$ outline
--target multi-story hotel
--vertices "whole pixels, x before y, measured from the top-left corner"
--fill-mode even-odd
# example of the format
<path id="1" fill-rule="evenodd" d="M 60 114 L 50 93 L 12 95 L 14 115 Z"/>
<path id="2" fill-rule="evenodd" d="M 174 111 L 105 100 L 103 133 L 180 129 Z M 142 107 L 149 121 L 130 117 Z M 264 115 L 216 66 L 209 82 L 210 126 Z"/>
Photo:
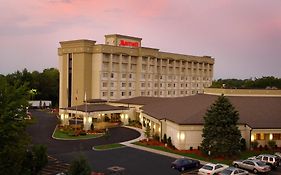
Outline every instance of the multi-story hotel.
<path id="1" fill-rule="evenodd" d="M 117 100 L 139 96 L 172 97 L 186 96 L 203 92 L 203 88 L 211 85 L 213 74 L 214 59 L 209 56 L 195 56 L 163 52 L 158 49 L 143 47 L 141 44 L 141 38 L 134 37 L 115 34 L 110 35 L 105 35 L 105 44 L 96 44 L 96 41 L 88 40 L 80 40 L 64 41 L 60 42 L 61 46 L 58 50 L 59 59 L 60 81 L 60 108 L 63 108 L 72 106 L 82 104 L 86 95 L 87 99 Z"/>

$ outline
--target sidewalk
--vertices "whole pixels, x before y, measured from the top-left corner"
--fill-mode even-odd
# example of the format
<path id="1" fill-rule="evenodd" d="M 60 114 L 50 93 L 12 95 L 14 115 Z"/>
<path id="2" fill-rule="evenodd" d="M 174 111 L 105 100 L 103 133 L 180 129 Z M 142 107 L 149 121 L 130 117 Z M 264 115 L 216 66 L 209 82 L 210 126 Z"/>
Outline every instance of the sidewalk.
<path id="1" fill-rule="evenodd" d="M 178 158 L 184 157 L 184 156 L 176 154 L 163 151 L 150 148 L 146 147 L 133 144 L 132 143 L 142 140 L 146 138 L 142 129 L 137 128 L 128 126 L 125 126 L 125 127 L 136 130 L 136 131 L 140 132 L 141 136 L 133 140 L 128 141 L 120 143 L 120 144 L 127 145 L 125 146 L 133 148 L 138 149 L 149 152 L 162 155 L 170 157 L 177 159 Z M 201 161 L 203 160 L 198 160 L 201 164 L 205 165 L 206 164 L 210 162 Z M 195 158 L 190 158 L 193 159 Z"/>

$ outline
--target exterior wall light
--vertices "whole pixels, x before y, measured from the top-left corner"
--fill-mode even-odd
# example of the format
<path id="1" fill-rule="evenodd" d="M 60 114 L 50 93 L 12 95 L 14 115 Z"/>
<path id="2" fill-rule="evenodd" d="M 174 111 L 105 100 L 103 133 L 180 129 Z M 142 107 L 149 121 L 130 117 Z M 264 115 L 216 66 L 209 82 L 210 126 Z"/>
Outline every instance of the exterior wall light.
<path id="1" fill-rule="evenodd" d="M 180 138 L 182 141 L 185 140 L 185 133 L 181 133 L 180 136 Z"/>
<path id="2" fill-rule="evenodd" d="M 251 141 L 253 142 L 255 139 L 254 134 L 251 134 Z"/>
<path id="3" fill-rule="evenodd" d="M 273 134 L 270 134 L 269 136 L 269 140 L 273 140 Z"/>

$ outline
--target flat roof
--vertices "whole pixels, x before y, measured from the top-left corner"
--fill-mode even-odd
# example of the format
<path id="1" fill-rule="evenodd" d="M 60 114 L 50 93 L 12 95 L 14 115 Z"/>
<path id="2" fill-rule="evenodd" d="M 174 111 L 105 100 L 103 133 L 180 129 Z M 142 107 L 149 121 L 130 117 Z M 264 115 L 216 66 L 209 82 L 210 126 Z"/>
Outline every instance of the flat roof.
<path id="1" fill-rule="evenodd" d="M 120 104 L 122 102 L 126 104 L 138 104 L 143 105 L 142 109 L 144 113 L 149 115 L 157 119 L 166 119 L 174 122 L 178 124 L 196 124 L 201 125 L 205 123 L 203 117 L 208 109 L 215 101 L 219 96 L 215 95 L 198 94 L 196 95 L 183 97 L 169 98 L 147 97 L 137 97 L 129 99 L 119 100 Z M 240 124 L 248 124 L 251 128 L 260 129 L 274 129 L 278 128 L 281 129 L 281 97 L 264 97 L 242 96 L 226 96 L 230 101 L 238 112 L 240 118 L 238 122 Z"/>
<path id="2" fill-rule="evenodd" d="M 106 104 L 84 104 L 82 105 L 74 106 L 66 108 L 64 108 L 62 109 L 69 110 L 75 110 L 83 112 L 95 112 L 106 111 L 123 110 L 128 110 L 128 108 L 127 107 L 119 106 L 114 106 Z"/>

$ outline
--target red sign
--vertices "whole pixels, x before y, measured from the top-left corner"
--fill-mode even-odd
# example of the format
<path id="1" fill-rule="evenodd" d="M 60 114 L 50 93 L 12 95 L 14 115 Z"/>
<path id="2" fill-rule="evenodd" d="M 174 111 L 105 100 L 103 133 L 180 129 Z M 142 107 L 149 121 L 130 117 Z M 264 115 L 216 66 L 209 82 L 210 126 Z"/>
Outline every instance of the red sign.
<path id="1" fill-rule="evenodd" d="M 137 42 L 132 42 L 124 40 L 120 40 L 119 46 L 124 46 L 135 47 L 139 47 L 139 43 Z"/>

